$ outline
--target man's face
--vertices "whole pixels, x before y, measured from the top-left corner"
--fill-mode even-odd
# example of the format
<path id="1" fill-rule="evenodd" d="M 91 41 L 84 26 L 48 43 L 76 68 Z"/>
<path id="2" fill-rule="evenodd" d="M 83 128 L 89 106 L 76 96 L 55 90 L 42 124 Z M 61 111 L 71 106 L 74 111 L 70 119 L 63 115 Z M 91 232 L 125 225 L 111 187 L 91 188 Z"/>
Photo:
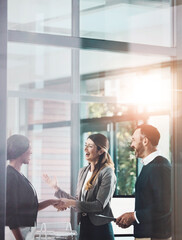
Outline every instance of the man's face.
<path id="1" fill-rule="evenodd" d="M 141 133 L 141 129 L 139 128 L 140 129 L 136 129 L 132 136 L 131 145 L 131 147 L 135 150 L 135 154 L 137 158 L 143 158 L 144 156 L 145 147 L 143 143 L 144 136 Z"/>

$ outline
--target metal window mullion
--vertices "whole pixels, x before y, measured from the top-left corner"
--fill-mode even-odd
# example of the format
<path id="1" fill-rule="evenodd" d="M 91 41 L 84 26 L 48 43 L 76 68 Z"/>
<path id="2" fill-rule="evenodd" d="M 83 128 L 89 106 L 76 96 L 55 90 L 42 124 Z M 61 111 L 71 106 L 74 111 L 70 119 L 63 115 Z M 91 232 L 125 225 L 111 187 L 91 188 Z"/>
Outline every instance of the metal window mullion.
<path id="1" fill-rule="evenodd" d="M 170 57 L 176 56 L 176 49 L 172 47 L 168 47 L 158 46 L 143 44 L 123 42 L 107 40 L 96 39 L 86 38 L 81 38 L 76 35 L 79 32 L 75 30 L 71 33 L 75 35 L 70 37 L 71 36 L 52 35 L 44 33 L 27 32 L 12 30 L 8 30 L 8 42 L 14 42 L 31 44 L 51 46 L 64 47 L 69 47 L 79 49 L 85 49 L 92 50 L 105 51 L 121 53 L 130 53 L 130 54 L 134 53 L 146 55 L 151 54 L 151 55 L 172 56 Z M 79 24 L 74 23 L 75 26 Z"/>
<path id="2" fill-rule="evenodd" d="M 71 87 L 72 91 L 71 112 L 71 193 L 72 195 L 76 195 L 77 180 L 79 168 L 80 166 L 80 83 L 79 62 L 79 48 L 77 49 L 73 48 L 71 51 L 71 57 L 72 61 L 71 68 Z M 79 0 L 72 0 L 72 36 L 79 40 Z M 71 212 L 71 219 L 72 227 L 73 229 L 77 229 L 77 223 L 76 216 L 73 212 L 73 209 Z"/>
<path id="3" fill-rule="evenodd" d="M 1 0 L 0 3 L 0 239 L 3 240 L 5 239 L 5 224 L 6 202 L 6 155 L 7 157 L 6 150 L 6 125 L 7 119 L 6 115 L 7 97 L 7 0 Z"/>
<path id="4" fill-rule="evenodd" d="M 72 0 L 72 36 L 74 37 L 78 37 L 79 39 L 80 35 L 80 20 L 79 22 L 80 16 L 80 10 L 79 6 L 80 6 L 79 4 L 80 0 Z"/>
<path id="5" fill-rule="evenodd" d="M 172 172 L 172 186 L 173 220 L 173 240 L 181 240 L 182 232 L 182 217 L 181 219 L 182 213 L 182 207 L 181 203 L 182 199 L 182 187 L 181 189 L 182 176 L 181 171 L 182 173 L 182 110 L 181 106 L 182 100 L 182 65 L 181 61 L 182 55 L 182 34 L 181 23 L 182 9 L 181 0 L 176 0 L 174 5 L 176 14 L 175 18 L 176 32 L 175 30 L 176 38 L 176 51 L 177 55 L 175 59 L 173 71 L 173 112 L 172 132 L 173 130 L 172 139 L 172 167 L 173 165 Z"/>
<path id="6" fill-rule="evenodd" d="M 170 20 L 171 26 L 171 43 L 173 44 L 171 44 L 173 48 L 176 48 L 176 0 L 170 0 L 170 4 L 171 10 L 170 9 L 171 16 L 171 20 L 170 18 L 171 22 Z"/>

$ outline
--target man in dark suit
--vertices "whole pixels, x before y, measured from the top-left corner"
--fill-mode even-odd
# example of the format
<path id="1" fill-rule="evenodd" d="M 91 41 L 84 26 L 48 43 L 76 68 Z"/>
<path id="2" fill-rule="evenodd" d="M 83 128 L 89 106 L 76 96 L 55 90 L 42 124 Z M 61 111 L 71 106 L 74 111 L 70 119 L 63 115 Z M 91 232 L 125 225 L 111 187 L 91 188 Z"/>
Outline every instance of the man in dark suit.
<path id="1" fill-rule="evenodd" d="M 148 239 L 155 240 L 159 239 L 166 240 L 171 239 L 171 166 L 169 162 L 166 158 L 162 157 L 157 150 L 157 146 L 160 138 L 160 134 L 158 130 L 151 125 L 143 124 L 137 127 L 132 137 L 131 147 L 135 150 L 136 157 L 142 159 L 143 167 L 141 172 L 136 182 L 135 189 L 135 211 L 126 213 L 117 218 L 116 223 L 119 227 L 126 228 L 133 224 L 134 226 L 134 235 L 136 239 Z"/>

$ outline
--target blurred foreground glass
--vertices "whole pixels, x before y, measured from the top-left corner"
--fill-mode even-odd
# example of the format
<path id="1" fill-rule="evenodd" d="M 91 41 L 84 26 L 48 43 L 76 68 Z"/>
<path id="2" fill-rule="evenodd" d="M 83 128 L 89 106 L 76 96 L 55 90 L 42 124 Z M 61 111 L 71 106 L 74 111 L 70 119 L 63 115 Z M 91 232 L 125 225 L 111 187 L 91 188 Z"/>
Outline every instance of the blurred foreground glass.
<path id="1" fill-rule="evenodd" d="M 53 34 L 71 36 L 71 0 L 41 0 L 9 0 L 8 3 L 8 29 L 11 30 L 25 31 L 27 32 L 48 33 Z"/>
<path id="2" fill-rule="evenodd" d="M 71 138 L 71 99 L 70 95 L 71 87 L 71 49 L 67 48 L 59 48 L 55 47 L 16 43 L 9 43 L 8 48 L 8 122 L 7 136 L 17 133 L 25 135 L 29 138 L 32 146 L 32 156 L 29 166 L 23 167 L 23 172 L 34 186 L 38 195 L 39 201 L 54 198 L 54 190 L 47 186 L 42 179 L 42 174 L 46 173 L 50 176 L 56 176 L 63 189 L 70 193 L 71 177 L 70 178 L 71 161 Z M 59 221 L 66 221 L 70 222 L 70 209 L 59 214 L 54 207 L 50 207 L 45 210 L 40 212 L 38 216 L 38 223 L 47 222 L 51 222 L 53 218 Z"/>
<path id="3" fill-rule="evenodd" d="M 162 1 L 162 0 L 153 1 L 149 0 L 143 0 L 139 1 L 137 0 L 113 1 L 99 0 L 95 1 L 85 0 L 80 0 L 80 31 L 81 37 L 109 40 L 119 41 L 133 43 L 137 43 L 161 46 L 167 46 L 169 47 L 173 45 L 172 38 L 173 9 L 171 6 L 171 1 L 169 0 Z"/>
<path id="4" fill-rule="evenodd" d="M 105 51 L 85 50 L 81 50 L 80 54 L 81 106 L 80 110 L 81 122 L 82 138 L 85 139 L 85 133 L 94 132 L 101 132 L 109 137 L 111 147 L 110 152 L 115 164 L 115 169 L 118 181 L 115 194 L 125 196 L 134 196 L 135 186 L 135 182 L 141 167 L 138 160 L 130 147 L 131 135 L 138 124 L 146 122 L 156 125 L 159 129 L 164 137 L 161 138 L 160 148 L 165 151 L 165 155 L 169 160 L 170 152 L 170 124 L 171 112 L 172 90 L 172 66 L 170 57 L 155 55 L 151 55 L 127 53 L 113 53 Z"/>
<path id="5" fill-rule="evenodd" d="M 172 66 L 170 57 L 168 57 L 157 55 L 150 55 L 126 53 L 115 53 L 96 51 L 90 51 L 82 50 L 80 54 L 81 89 L 82 102 L 85 102 L 85 117 L 89 114 L 90 117 L 108 116 L 117 115 L 122 115 L 129 111 L 136 113 L 160 111 L 169 110 L 171 106 L 172 87 Z"/>
<path id="6" fill-rule="evenodd" d="M 8 90 L 17 90 L 29 93 L 33 91 L 34 95 L 39 92 L 43 94 L 47 92 L 51 93 L 52 92 L 70 93 L 71 89 L 71 49 L 67 48 L 58 48 L 58 47 L 35 45 L 31 44 L 9 43 L 8 46 Z M 54 98 L 59 95 L 47 95 Z M 61 96 L 66 97 L 65 95 Z M 40 97 L 40 95 L 37 96 Z"/>

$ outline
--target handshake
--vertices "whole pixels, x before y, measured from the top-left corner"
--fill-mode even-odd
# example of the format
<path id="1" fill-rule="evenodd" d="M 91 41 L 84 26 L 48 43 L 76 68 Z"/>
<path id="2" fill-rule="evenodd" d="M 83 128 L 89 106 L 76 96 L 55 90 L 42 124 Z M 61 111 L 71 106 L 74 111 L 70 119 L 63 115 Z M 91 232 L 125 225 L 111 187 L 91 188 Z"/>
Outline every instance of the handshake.
<path id="1" fill-rule="evenodd" d="M 77 206 L 76 205 L 76 201 L 72 199 L 62 198 L 58 199 L 52 199 L 52 204 L 50 205 L 53 205 L 57 210 L 58 211 L 63 211 L 67 209 L 68 208 Z"/>
<path id="2" fill-rule="evenodd" d="M 59 199 L 52 199 L 51 205 L 53 205 L 58 211 L 62 211 L 67 209 L 68 208 L 72 207 L 76 207 L 76 201 L 74 199 L 66 198 L 61 198 Z M 46 174 L 43 174 L 43 180 L 49 185 L 56 191 L 60 190 L 60 188 L 58 186 L 57 178 L 55 177 L 50 177 Z"/>

